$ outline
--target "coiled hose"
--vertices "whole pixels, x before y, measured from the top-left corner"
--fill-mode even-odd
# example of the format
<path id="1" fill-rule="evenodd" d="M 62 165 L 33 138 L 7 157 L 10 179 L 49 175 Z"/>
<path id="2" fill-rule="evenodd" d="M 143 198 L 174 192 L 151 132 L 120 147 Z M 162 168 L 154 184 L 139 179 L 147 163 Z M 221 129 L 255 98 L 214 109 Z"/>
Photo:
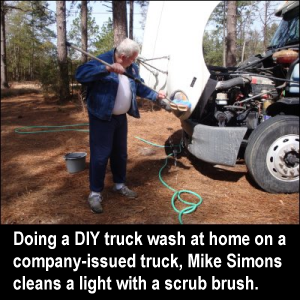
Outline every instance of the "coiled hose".
<path id="1" fill-rule="evenodd" d="M 167 166 L 169 157 L 173 156 L 174 154 L 175 153 L 171 153 L 167 155 L 167 156 L 164 164 L 159 171 L 159 178 L 162 184 L 169 189 L 174 192 L 172 197 L 171 202 L 173 208 L 179 215 L 178 214 L 179 223 L 183 225 L 182 217 L 184 214 L 188 214 L 193 212 L 198 208 L 196 207 L 200 206 L 203 201 L 202 197 L 198 194 L 192 191 L 188 190 L 177 190 L 171 187 L 163 180 L 162 176 L 162 172 L 166 166 Z M 189 202 L 183 199 L 182 200 L 181 194 L 191 194 L 196 197 L 199 201 L 197 203 Z M 165 148 L 169 147 L 170 148 L 174 146 L 164 146 L 155 144 L 143 139 L 136 136 L 134 137 L 148 144 L 156 147 Z M 188 206 L 188 207 L 185 208 L 181 210 L 177 209 L 175 203 L 177 199 Z M 181 144 L 177 145 L 173 145 L 176 147 L 179 147 L 179 154 L 181 151 Z"/>

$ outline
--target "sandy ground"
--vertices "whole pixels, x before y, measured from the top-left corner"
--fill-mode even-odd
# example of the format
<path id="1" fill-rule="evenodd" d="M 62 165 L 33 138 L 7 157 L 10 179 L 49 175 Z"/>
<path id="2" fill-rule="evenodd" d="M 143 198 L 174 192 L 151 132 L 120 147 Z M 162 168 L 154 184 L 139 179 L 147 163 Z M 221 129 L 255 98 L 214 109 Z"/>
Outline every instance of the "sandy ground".
<path id="1" fill-rule="evenodd" d="M 140 109 L 141 119 L 128 118 L 129 122 L 128 149 L 129 153 L 127 185 L 140 194 L 137 199 L 129 200 L 112 192 L 112 179 L 109 167 L 107 170 L 106 187 L 103 193 L 104 199 L 103 205 L 104 214 L 92 214 L 87 202 L 88 193 L 89 141 L 87 132 L 72 131 L 31 134 L 17 134 L 14 130 L 19 127 L 28 126 L 46 126 L 79 124 L 88 122 L 87 115 L 80 102 L 70 102 L 64 105 L 59 105 L 54 101 L 45 101 L 41 94 L 31 94 L 1 99 L 1 224 L 179 224 L 178 212 L 188 206 L 177 200 L 173 209 L 171 198 L 175 190 L 189 190 L 200 195 L 201 200 L 190 194 L 182 194 L 183 200 L 194 203 L 203 201 L 196 210 L 182 217 L 183 224 L 299 224 L 299 194 L 269 194 L 257 187 L 248 175 L 243 161 L 239 161 L 235 167 L 214 166 L 200 161 L 183 151 L 176 160 L 172 157 L 168 158 L 168 163 L 161 173 L 163 180 L 169 188 L 160 181 L 159 172 L 165 163 L 169 148 L 155 147 L 136 138 L 136 136 L 161 146 L 180 143 L 181 133 L 180 122 L 174 115 L 163 110 L 151 109 L 145 103 Z M 86 168 L 78 173 L 70 174 L 67 170 L 64 155 L 70 152 L 87 152 Z"/>

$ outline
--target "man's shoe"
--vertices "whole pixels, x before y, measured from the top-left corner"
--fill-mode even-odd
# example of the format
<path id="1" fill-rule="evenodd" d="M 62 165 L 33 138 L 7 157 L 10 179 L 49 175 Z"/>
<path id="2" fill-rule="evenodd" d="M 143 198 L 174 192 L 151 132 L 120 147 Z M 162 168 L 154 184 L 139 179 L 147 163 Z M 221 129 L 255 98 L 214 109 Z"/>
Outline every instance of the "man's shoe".
<path id="1" fill-rule="evenodd" d="M 102 213 L 103 211 L 102 204 L 101 206 L 102 198 L 101 194 L 95 194 L 93 195 L 88 197 L 88 201 L 91 209 L 94 213 Z"/>
<path id="2" fill-rule="evenodd" d="M 138 196 L 137 193 L 131 190 L 126 186 L 124 185 L 122 188 L 118 189 L 117 190 L 115 186 L 113 187 L 113 191 L 125 196 L 129 198 L 136 198 Z"/>

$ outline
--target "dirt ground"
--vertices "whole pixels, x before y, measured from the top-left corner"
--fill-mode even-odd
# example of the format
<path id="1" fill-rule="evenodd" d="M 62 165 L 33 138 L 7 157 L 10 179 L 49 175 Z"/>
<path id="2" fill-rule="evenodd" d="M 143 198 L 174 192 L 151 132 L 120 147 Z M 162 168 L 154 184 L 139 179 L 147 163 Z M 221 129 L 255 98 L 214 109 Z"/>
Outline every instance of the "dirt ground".
<path id="1" fill-rule="evenodd" d="M 25 95 L 1 99 L 1 224 L 179 224 L 178 213 L 174 210 L 171 200 L 174 192 L 165 186 L 159 179 L 159 172 L 165 163 L 169 148 L 156 147 L 135 138 L 139 137 L 157 145 L 179 144 L 181 136 L 180 122 L 174 115 L 163 110 L 151 110 L 149 105 L 145 104 L 140 108 L 141 119 L 129 117 L 127 185 L 139 194 L 139 198 L 130 200 L 112 192 L 112 178 L 109 168 L 107 170 L 106 187 L 103 192 L 104 200 L 103 204 L 104 214 L 92 214 L 87 202 L 89 191 L 88 177 L 89 161 L 89 141 L 87 132 L 71 131 L 30 134 L 19 134 L 14 131 L 17 127 L 30 126 L 50 126 L 88 123 L 87 115 L 79 101 L 70 102 L 64 105 L 59 105 L 53 100 L 45 101 L 41 93 L 31 93 Z M 161 173 L 163 181 L 173 190 L 189 190 L 201 196 L 202 202 L 195 211 L 184 215 L 182 219 L 184 224 L 299 224 L 299 194 L 269 194 L 257 187 L 247 173 L 246 165 L 240 160 L 235 167 L 214 166 L 195 159 L 184 150 L 176 160 L 172 157 L 168 158 L 168 163 Z M 64 155 L 71 152 L 87 152 L 85 170 L 71 175 L 67 170 Z M 200 200 L 191 194 L 182 194 L 182 198 L 187 201 L 196 203 Z M 178 210 L 186 208 L 186 204 L 176 200 L 175 205 Z"/>

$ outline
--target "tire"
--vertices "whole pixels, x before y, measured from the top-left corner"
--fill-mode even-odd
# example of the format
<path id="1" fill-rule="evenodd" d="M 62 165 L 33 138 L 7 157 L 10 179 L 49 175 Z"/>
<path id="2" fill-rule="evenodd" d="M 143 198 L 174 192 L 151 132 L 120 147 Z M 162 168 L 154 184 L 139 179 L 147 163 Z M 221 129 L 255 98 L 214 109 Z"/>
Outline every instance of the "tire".
<path id="1" fill-rule="evenodd" d="M 294 193 L 299 192 L 299 116 L 279 115 L 269 119 L 258 126 L 256 130 L 250 135 L 247 147 L 245 153 L 245 162 L 250 174 L 256 183 L 264 190 L 271 193 Z"/>

